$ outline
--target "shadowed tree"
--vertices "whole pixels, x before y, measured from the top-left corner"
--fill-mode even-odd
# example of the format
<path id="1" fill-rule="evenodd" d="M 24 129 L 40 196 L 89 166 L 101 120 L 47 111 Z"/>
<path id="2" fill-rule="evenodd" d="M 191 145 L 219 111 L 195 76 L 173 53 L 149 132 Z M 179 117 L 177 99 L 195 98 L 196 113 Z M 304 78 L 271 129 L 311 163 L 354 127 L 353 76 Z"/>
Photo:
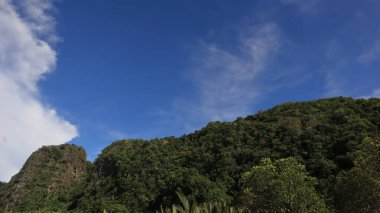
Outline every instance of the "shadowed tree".
<path id="1" fill-rule="evenodd" d="M 364 140 L 362 146 L 362 150 L 358 151 L 355 161 L 355 167 L 348 172 L 342 172 L 337 179 L 336 195 L 337 201 L 337 208 L 339 212 L 380 212 L 380 139 L 369 139 Z"/>

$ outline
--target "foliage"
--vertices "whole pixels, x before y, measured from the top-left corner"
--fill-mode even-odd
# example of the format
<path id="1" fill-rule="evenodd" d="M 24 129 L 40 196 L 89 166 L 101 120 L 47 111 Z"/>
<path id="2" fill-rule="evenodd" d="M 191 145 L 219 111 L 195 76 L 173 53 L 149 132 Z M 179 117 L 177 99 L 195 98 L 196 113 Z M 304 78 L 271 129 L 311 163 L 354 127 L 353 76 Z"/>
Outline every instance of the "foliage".
<path id="1" fill-rule="evenodd" d="M 0 181 L 0 192 L 6 187 L 6 183 Z"/>
<path id="2" fill-rule="evenodd" d="M 77 195 L 78 191 L 83 190 L 84 182 L 82 182 L 85 173 L 85 169 L 87 164 L 86 159 L 86 154 L 82 148 L 72 145 L 63 145 L 59 146 L 53 146 L 43 147 L 31 155 L 19 173 L 13 177 L 3 190 L 1 201 L 3 211 L 28 212 L 38 211 L 53 212 L 59 212 L 66 211 L 73 199 L 73 197 Z"/>
<path id="3" fill-rule="evenodd" d="M 3 204 L 4 206 L 2 199 L 2 197 L 5 192 L 5 191 L 7 184 L 3 182 L 0 181 L 0 212 L 2 209 Z"/>
<path id="4" fill-rule="evenodd" d="M 189 197 L 185 196 L 182 192 L 176 192 L 177 195 L 181 202 L 180 204 L 176 205 L 172 205 L 172 207 L 170 208 L 163 208 L 161 205 L 160 211 L 155 212 L 158 213 L 238 213 L 243 212 L 243 209 L 239 209 L 231 206 L 225 202 L 220 202 L 206 203 L 198 204 L 195 198 L 193 197 Z"/>
<path id="5" fill-rule="evenodd" d="M 230 122 L 211 122 L 205 127 L 195 132 L 178 138 L 172 137 L 149 140 L 124 140 L 118 141 L 104 149 L 88 171 L 87 177 L 72 195 L 66 196 L 48 202 L 63 209 L 82 212 L 154 212 L 162 206 L 172 206 L 179 202 L 175 192 L 179 189 L 198 203 L 209 203 L 224 201 L 234 206 L 239 206 L 239 198 L 244 188 L 241 184 L 241 176 L 264 158 L 271 158 L 275 167 L 278 159 L 292 157 L 304 166 L 308 174 L 312 177 L 308 183 L 316 183 L 315 190 L 325 202 L 329 210 L 342 207 L 336 184 L 342 182 L 354 166 L 358 167 L 356 152 L 362 149 L 362 141 L 368 137 L 374 138 L 380 131 L 380 99 L 356 99 L 342 97 L 306 102 L 294 102 L 283 104 L 262 112 Z M 55 180 L 40 175 L 37 180 L 33 178 L 22 180 L 34 189 L 32 194 L 34 199 L 24 207 L 46 206 L 44 184 Z M 50 171 L 57 169 L 53 166 L 60 158 L 60 153 L 52 152 L 38 168 L 46 168 Z M 14 195 L 22 192 L 13 193 L 7 189 L 7 195 Z M 62 165 L 69 166 L 73 162 L 67 161 L 65 165 L 61 160 Z M 11 187 L 17 185 L 16 181 L 10 182 Z"/>
<path id="6" fill-rule="evenodd" d="M 356 166 L 348 172 L 340 174 L 337 180 L 336 190 L 337 194 L 337 210 L 340 212 L 380 212 L 380 138 L 372 139 L 368 138 L 362 144 L 363 148 L 357 152 L 357 156 L 354 162 Z"/>
<path id="7" fill-rule="evenodd" d="M 268 158 L 264 158 L 259 165 L 255 166 L 249 171 L 244 174 L 242 179 L 243 189 L 243 193 L 242 197 L 243 203 L 247 208 L 253 212 L 325 212 L 327 211 L 323 200 L 319 196 L 314 187 L 317 183 L 317 179 L 308 175 L 304 166 L 298 163 L 295 159 L 290 157 L 277 160 L 273 162 Z"/>
<path id="8" fill-rule="evenodd" d="M 104 150 L 94 164 L 93 181 L 90 185 L 89 190 L 81 200 L 85 203 L 100 203 L 104 200 L 112 200 L 115 204 L 127 206 L 131 212 L 152 212 L 162 206 L 170 206 L 176 202 L 175 190 L 180 189 L 186 194 L 194 196 L 198 203 L 211 202 L 222 200 L 235 204 L 239 203 L 238 196 L 242 189 L 239 183 L 241 175 L 262 159 L 267 157 L 275 160 L 280 158 L 293 157 L 303 164 L 310 176 L 318 178 L 317 191 L 322 196 L 329 208 L 333 209 L 335 204 L 334 184 L 337 175 L 354 167 L 354 153 L 359 149 L 363 138 L 375 136 L 380 130 L 380 99 L 358 100 L 347 98 L 333 98 L 307 102 L 287 103 L 245 118 L 239 118 L 233 122 L 211 122 L 204 128 L 191 134 L 176 138 L 172 137 L 147 141 L 141 140 L 125 140 L 116 142 Z"/>

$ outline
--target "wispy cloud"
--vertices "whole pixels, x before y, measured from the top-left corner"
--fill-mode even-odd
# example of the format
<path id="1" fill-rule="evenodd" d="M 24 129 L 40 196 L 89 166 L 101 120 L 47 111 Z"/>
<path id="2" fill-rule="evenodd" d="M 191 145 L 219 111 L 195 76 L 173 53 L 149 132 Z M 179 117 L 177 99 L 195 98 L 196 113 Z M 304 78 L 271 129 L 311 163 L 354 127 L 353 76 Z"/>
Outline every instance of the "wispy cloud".
<path id="1" fill-rule="evenodd" d="M 379 87 L 377 79 L 379 78 L 378 63 L 380 60 L 380 39 L 379 25 L 377 21 L 380 17 L 378 12 L 375 8 L 379 7 L 379 1 L 363 1 L 362 3 L 349 6 L 349 12 L 346 10 L 346 19 L 332 31 L 330 39 L 326 44 L 326 56 L 322 63 L 321 69 L 325 77 L 325 96 L 335 96 L 339 95 L 357 97 L 367 97 L 369 92 Z"/>
<path id="2" fill-rule="evenodd" d="M 380 88 L 376 89 L 372 92 L 371 97 L 380 98 Z"/>
<path id="3" fill-rule="evenodd" d="M 284 4 L 289 5 L 293 5 L 297 7 L 297 8 L 303 12 L 310 12 L 314 10 L 316 6 L 321 0 L 279 0 Z"/>
<path id="4" fill-rule="evenodd" d="M 176 109 L 185 116 L 185 121 L 188 129 L 192 129 L 191 123 L 201 123 L 212 120 L 230 120 L 247 114 L 252 112 L 252 106 L 255 102 L 255 98 L 260 95 L 260 87 L 254 83 L 258 75 L 266 70 L 267 65 L 276 54 L 281 45 L 280 31 L 277 25 L 273 23 L 264 24 L 250 27 L 241 31 L 237 44 L 238 48 L 234 51 L 208 43 L 202 43 L 198 49 L 194 68 L 191 73 L 197 95 L 196 100 L 191 101 L 182 99 L 178 100 L 174 103 Z"/>
<path id="5" fill-rule="evenodd" d="M 373 43 L 370 48 L 369 48 L 362 53 L 360 55 L 357 60 L 360 63 L 365 64 L 369 64 L 375 61 L 376 61 L 380 60 L 380 40 L 378 40 L 374 42 Z"/>
<path id="6" fill-rule="evenodd" d="M 364 99 L 373 98 L 380 98 L 380 88 L 376 88 L 378 89 L 374 89 L 370 95 L 359 97 L 362 98 L 366 98 Z"/>
<path id="7" fill-rule="evenodd" d="M 325 84 L 324 86 L 325 92 L 324 96 L 327 97 L 331 97 L 348 95 L 347 92 L 348 92 L 345 88 L 346 86 L 344 82 L 346 80 L 341 76 L 344 76 L 344 72 L 349 72 L 350 67 L 350 63 L 345 60 L 346 59 L 341 59 L 335 58 L 335 61 L 331 62 L 327 65 L 323 66 L 321 69 L 325 76 L 324 77 Z M 328 54 L 330 54 L 330 51 L 328 51 Z"/>
<path id="8" fill-rule="evenodd" d="M 110 137 L 111 140 L 119 140 L 128 138 L 128 136 L 123 132 L 121 132 L 117 130 L 111 130 L 107 132 L 107 136 Z"/>
<path id="9" fill-rule="evenodd" d="M 0 180 L 7 181 L 17 172 L 30 154 L 42 145 L 62 144 L 77 136 L 77 130 L 74 126 L 59 116 L 54 109 L 43 104 L 39 99 L 38 82 L 43 76 L 54 68 L 56 61 L 56 53 L 46 40 L 41 38 L 49 39 L 56 38 L 54 31 L 54 19 L 48 14 L 52 7 L 52 1 L 48 0 L 29 0 L 17 1 L 17 6 L 6 0 L 0 0 L 0 121 Z"/>
<path id="10" fill-rule="evenodd" d="M 371 40 L 369 41 L 363 40 L 359 45 L 354 48 L 347 49 L 348 43 L 339 43 L 335 42 L 339 39 L 334 39 L 327 45 L 326 54 L 326 65 L 323 65 L 321 69 L 325 76 L 325 92 L 324 97 L 343 96 L 349 96 L 366 98 L 369 97 L 376 97 L 375 92 L 371 95 L 368 96 L 366 91 L 375 88 L 379 85 L 376 80 L 376 63 L 380 57 L 380 41 L 375 41 Z M 353 44 L 356 41 L 352 41 Z"/>

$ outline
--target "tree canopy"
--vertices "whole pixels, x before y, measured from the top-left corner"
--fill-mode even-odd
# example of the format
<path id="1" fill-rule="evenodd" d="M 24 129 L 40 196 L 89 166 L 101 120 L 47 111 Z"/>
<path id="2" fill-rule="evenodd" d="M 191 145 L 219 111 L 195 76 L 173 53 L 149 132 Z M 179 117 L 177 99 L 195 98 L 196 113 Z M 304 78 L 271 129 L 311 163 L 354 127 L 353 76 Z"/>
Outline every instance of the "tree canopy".
<path id="1" fill-rule="evenodd" d="M 355 166 L 350 171 L 341 173 L 337 179 L 336 191 L 337 193 L 337 205 L 341 212 L 380 212 L 380 138 L 371 139 L 373 138 L 367 138 L 362 145 L 362 149 L 356 153 L 356 158 L 354 162 Z"/>
<path id="2" fill-rule="evenodd" d="M 61 211 L 72 210 L 87 212 L 154 212 L 162 207 L 169 207 L 180 203 L 176 191 L 182 191 L 185 196 L 193 197 L 197 203 L 225 202 L 235 206 L 250 204 L 240 196 L 246 194 L 247 198 L 257 196 L 257 192 L 253 191 L 249 194 L 250 184 L 260 186 L 264 193 L 259 199 L 269 199 L 265 196 L 275 196 L 278 207 L 287 210 L 295 208 L 305 209 L 325 208 L 339 212 L 347 212 L 347 205 L 341 198 L 356 187 L 357 196 L 366 195 L 359 203 L 372 209 L 378 208 L 372 202 L 379 194 L 376 179 L 379 149 L 377 147 L 380 130 L 380 99 L 356 99 L 339 97 L 306 102 L 292 102 L 280 105 L 244 118 L 238 118 L 232 122 L 212 122 L 203 128 L 187 135 L 149 140 L 120 140 L 105 148 L 99 156 L 89 168 L 83 185 L 77 188 L 79 192 L 60 205 Z M 294 182 L 302 186 L 299 190 L 287 190 Z M 265 191 L 263 186 L 270 186 L 273 190 Z M 257 180 L 258 176 L 265 178 L 261 182 Z M 289 198 L 294 195 L 298 201 Z M 355 196 L 346 198 L 354 200 Z M 353 177 L 361 177 L 357 181 Z M 361 209 L 366 208 L 356 204 Z M 252 206 L 261 206 L 257 203 Z"/>
<path id="3" fill-rule="evenodd" d="M 253 212 L 326 212 L 327 210 L 323 199 L 319 196 L 314 187 L 317 185 L 317 179 L 308 175 L 304 166 L 296 161 L 296 159 L 290 157 L 280 159 L 273 162 L 268 158 L 262 159 L 259 165 L 255 166 L 243 175 L 242 181 L 243 189 L 242 201 L 244 206 L 248 207 L 249 210 Z"/>

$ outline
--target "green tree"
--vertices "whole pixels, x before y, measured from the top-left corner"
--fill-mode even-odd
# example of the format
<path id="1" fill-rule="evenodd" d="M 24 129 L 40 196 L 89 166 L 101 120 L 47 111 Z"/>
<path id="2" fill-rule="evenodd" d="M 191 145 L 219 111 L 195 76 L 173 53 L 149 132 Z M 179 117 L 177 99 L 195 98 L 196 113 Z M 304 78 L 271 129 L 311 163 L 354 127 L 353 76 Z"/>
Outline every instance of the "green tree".
<path id="1" fill-rule="evenodd" d="M 339 212 L 380 212 L 380 139 L 371 139 L 369 138 L 363 141 L 362 148 L 357 154 L 355 161 L 355 167 L 348 172 L 342 172 L 337 179 L 337 185 L 336 189 L 337 193 L 336 197 L 337 199 L 337 208 Z"/>
<path id="2" fill-rule="evenodd" d="M 6 183 L 0 181 L 0 192 L 5 188 L 6 184 Z"/>
<path id="3" fill-rule="evenodd" d="M 156 211 L 156 213 L 241 213 L 246 212 L 242 209 L 236 208 L 230 205 L 229 203 L 221 201 L 215 202 L 201 203 L 197 203 L 196 199 L 192 196 L 188 197 L 186 196 L 181 192 L 177 191 L 176 193 L 180 201 L 180 205 L 172 205 L 172 207 L 168 208 L 163 208 L 161 205 L 160 211 Z"/>
<path id="4" fill-rule="evenodd" d="M 2 211 L 3 205 L 2 200 L 4 199 L 2 198 L 5 190 L 6 184 L 6 183 L 0 181 L 0 211 Z"/>
<path id="5" fill-rule="evenodd" d="M 318 195 L 314 187 L 317 183 L 317 179 L 308 175 L 304 166 L 296 161 L 296 159 L 290 157 L 277 160 L 273 162 L 268 158 L 262 159 L 259 165 L 255 166 L 249 171 L 244 174 L 242 178 L 243 190 L 242 202 L 250 211 L 257 212 L 326 212 L 327 210 L 323 201 Z"/>

